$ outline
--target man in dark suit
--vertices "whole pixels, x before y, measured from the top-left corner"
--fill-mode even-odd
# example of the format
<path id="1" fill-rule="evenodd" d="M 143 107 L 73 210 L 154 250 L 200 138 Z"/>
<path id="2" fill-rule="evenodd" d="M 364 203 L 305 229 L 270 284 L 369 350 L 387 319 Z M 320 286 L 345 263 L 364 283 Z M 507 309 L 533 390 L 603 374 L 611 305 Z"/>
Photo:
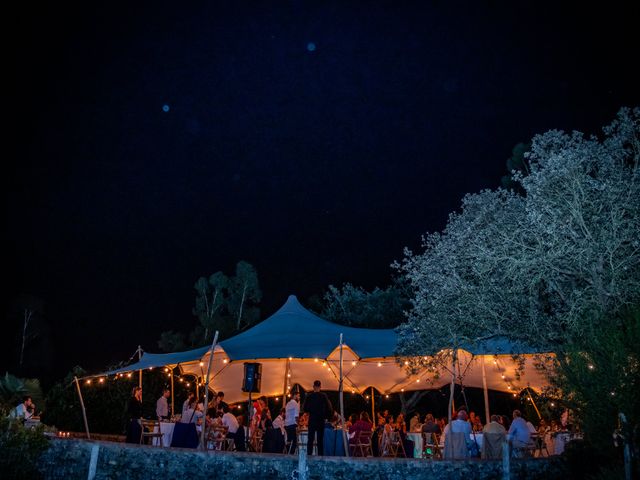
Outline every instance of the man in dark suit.
<path id="1" fill-rule="evenodd" d="M 315 380 L 313 386 L 313 392 L 307 395 L 303 408 L 304 413 L 309 413 L 307 450 L 307 455 L 312 455 L 313 451 L 313 447 L 314 437 L 317 438 L 317 449 L 318 455 L 323 455 L 323 449 L 324 427 L 325 420 L 330 418 L 333 413 L 333 408 L 326 394 L 320 391 L 321 387 L 321 381 Z"/>

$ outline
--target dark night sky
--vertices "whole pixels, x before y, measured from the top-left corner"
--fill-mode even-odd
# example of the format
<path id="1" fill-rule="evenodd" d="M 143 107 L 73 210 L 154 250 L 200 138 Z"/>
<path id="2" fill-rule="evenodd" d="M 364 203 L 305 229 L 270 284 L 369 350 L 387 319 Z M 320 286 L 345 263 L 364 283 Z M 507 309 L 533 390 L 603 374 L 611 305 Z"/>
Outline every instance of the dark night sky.
<path id="1" fill-rule="evenodd" d="M 55 349 L 56 374 L 62 374 L 76 363 L 95 370 L 114 360 L 127 359 L 139 343 L 153 352 L 161 330 L 192 328 L 193 282 L 220 269 L 229 274 L 239 259 L 256 265 L 264 295 L 263 314 L 271 314 L 292 292 L 302 298 L 347 281 L 369 288 L 389 283 L 391 261 L 401 258 L 403 246 L 418 247 L 422 233 L 441 229 L 465 193 L 498 186 L 513 145 L 552 128 L 598 133 L 621 106 L 639 105 L 638 78 L 630 72 L 637 62 L 637 10 L 612 2 L 593 7 L 558 7 L 557 2 L 392 2 L 309 1 L 305 2 L 193 2 L 180 8 L 173 2 L 92 2 L 72 8 L 58 2 L 38 9 L 23 7 L 6 18 L 20 31 L 8 44 L 12 57 L 7 165 L 4 188 L 8 293 L 5 310 L 20 291 L 45 298 Z M 7 368 L 16 337 L 7 333 L 2 340 Z"/>

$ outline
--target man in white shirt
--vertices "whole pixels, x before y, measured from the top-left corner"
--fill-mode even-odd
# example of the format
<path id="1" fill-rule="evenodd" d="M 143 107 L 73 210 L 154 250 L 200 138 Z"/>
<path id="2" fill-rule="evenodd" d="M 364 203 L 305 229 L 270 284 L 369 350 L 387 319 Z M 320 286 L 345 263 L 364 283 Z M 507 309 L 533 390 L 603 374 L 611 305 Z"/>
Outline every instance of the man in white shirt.
<path id="1" fill-rule="evenodd" d="M 31 396 L 23 396 L 23 402 L 16 406 L 11 415 L 14 418 L 22 419 L 27 420 L 31 418 L 35 409 Z"/>
<path id="2" fill-rule="evenodd" d="M 290 446 L 289 453 L 294 453 L 297 446 L 297 435 L 296 428 L 299 420 L 300 404 L 299 405 L 300 398 L 300 394 L 297 390 L 293 395 L 292 399 L 286 404 L 284 426 L 286 433 L 287 442 L 290 442 Z"/>
<path id="3" fill-rule="evenodd" d="M 228 427 L 228 431 L 229 437 L 233 437 L 239 428 L 239 424 L 235 416 L 229 411 L 229 407 L 226 405 L 222 407 L 224 413 L 221 420 L 222 425 Z"/>
<path id="4" fill-rule="evenodd" d="M 165 388 L 161 397 L 157 401 L 156 408 L 156 412 L 157 416 L 160 421 L 169 419 L 169 411 L 168 398 L 170 395 L 170 389 Z"/>

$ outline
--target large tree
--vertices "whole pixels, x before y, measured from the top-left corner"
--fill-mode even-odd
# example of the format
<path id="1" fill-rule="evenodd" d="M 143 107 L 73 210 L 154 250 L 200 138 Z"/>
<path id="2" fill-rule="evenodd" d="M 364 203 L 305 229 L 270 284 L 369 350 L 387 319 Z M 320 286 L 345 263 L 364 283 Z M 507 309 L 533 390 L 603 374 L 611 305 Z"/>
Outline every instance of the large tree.
<path id="1" fill-rule="evenodd" d="M 529 152 L 524 155 L 529 169 L 511 173 L 520 188 L 482 192 L 464 197 L 461 212 L 452 214 L 444 231 L 426 235 L 421 253 L 406 252 L 404 260 L 396 265 L 412 288 L 412 308 L 407 322 L 400 329 L 399 353 L 405 355 L 430 353 L 495 334 L 502 334 L 546 346 L 556 353 L 556 379 L 566 395 L 587 417 L 597 415 L 592 402 L 584 402 L 583 385 L 574 371 L 583 363 L 587 366 L 586 372 L 605 367 L 612 378 L 607 385 L 618 385 L 605 400 L 615 407 L 609 410 L 631 413 L 631 423 L 638 424 L 637 394 L 622 394 L 622 389 L 633 389 L 637 382 L 628 380 L 628 376 L 637 374 L 640 357 L 637 347 L 610 332 L 622 329 L 632 333 L 638 317 L 624 314 L 640 303 L 640 110 L 624 108 L 605 130 L 602 138 L 551 131 L 534 138 Z M 611 356 L 609 365 L 604 364 L 602 352 L 616 344 L 625 353 Z M 624 405 L 621 400 L 635 399 L 636 405 Z M 615 421 L 610 414 L 605 423 L 613 425 Z"/>
<path id="2" fill-rule="evenodd" d="M 424 241 L 424 252 L 415 254 L 407 250 L 403 263 L 397 265 L 413 289 L 412 308 L 408 321 L 400 330 L 401 340 L 400 353 L 424 352 L 498 333 L 527 338 L 558 349 L 598 329 L 600 320 L 638 302 L 640 298 L 640 221 L 639 136 L 640 110 L 622 109 L 614 122 L 606 129 L 603 141 L 576 132 L 568 134 L 554 130 L 535 137 L 528 155 L 530 174 L 515 173 L 514 177 L 522 186 L 524 196 L 501 189 L 465 196 L 461 212 L 452 214 L 444 231 L 428 235 Z"/>

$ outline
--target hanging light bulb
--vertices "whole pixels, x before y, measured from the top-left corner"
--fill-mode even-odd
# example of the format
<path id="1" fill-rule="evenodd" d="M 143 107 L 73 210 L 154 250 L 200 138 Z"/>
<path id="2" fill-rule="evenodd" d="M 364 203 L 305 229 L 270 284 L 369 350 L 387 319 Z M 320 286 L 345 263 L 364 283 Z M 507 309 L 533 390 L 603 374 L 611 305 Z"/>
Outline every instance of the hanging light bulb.
<path id="1" fill-rule="evenodd" d="M 131 373 L 127 373 L 127 377 L 130 378 L 131 378 L 132 374 Z"/>
<path id="2" fill-rule="evenodd" d="M 290 378 L 291 376 L 290 372 L 289 374 L 288 372 L 287 377 Z"/>
<path id="3" fill-rule="evenodd" d="M 322 364 L 322 366 L 326 366 L 326 361 L 323 361 Z"/>
<path id="4" fill-rule="evenodd" d="M 292 360 L 294 358 L 290 356 L 289 359 L 290 360 Z"/>
<path id="5" fill-rule="evenodd" d="M 201 367 L 205 366 L 204 365 L 204 364 L 201 360 L 199 363 L 200 368 Z"/>
<path id="6" fill-rule="evenodd" d="M 314 362 L 318 362 L 318 358 L 314 358 Z"/>
<path id="7" fill-rule="evenodd" d="M 410 363 L 406 360 L 405 359 L 404 365 L 408 365 Z"/>
<path id="8" fill-rule="evenodd" d="M 356 365 L 356 361 L 352 361 L 351 363 L 353 367 L 354 366 Z"/>
<path id="9" fill-rule="evenodd" d="M 378 367 L 381 367 L 382 365 L 381 361 L 380 363 L 379 361 L 377 364 Z"/>
<path id="10" fill-rule="evenodd" d="M 228 359 L 224 358 L 226 359 L 223 359 L 223 362 L 224 364 L 228 363 Z"/>
<path id="11" fill-rule="evenodd" d="M 87 386 L 88 385 L 91 384 L 91 380 L 89 379 L 87 380 L 86 381 Z"/>
<path id="12" fill-rule="evenodd" d="M 387 398 L 389 398 L 389 395 L 387 394 L 384 396 Z"/>
<path id="13" fill-rule="evenodd" d="M 186 387 L 189 387 L 190 385 L 191 384 L 187 382 L 186 385 Z"/>
<path id="14" fill-rule="evenodd" d="M 99 383 L 103 383 L 104 381 L 103 377 L 102 379 L 101 377 L 99 380 Z"/>
<path id="15" fill-rule="evenodd" d="M 416 379 L 416 383 L 420 383 L 420 379 L 418 379 L 420 378 Z"/>

